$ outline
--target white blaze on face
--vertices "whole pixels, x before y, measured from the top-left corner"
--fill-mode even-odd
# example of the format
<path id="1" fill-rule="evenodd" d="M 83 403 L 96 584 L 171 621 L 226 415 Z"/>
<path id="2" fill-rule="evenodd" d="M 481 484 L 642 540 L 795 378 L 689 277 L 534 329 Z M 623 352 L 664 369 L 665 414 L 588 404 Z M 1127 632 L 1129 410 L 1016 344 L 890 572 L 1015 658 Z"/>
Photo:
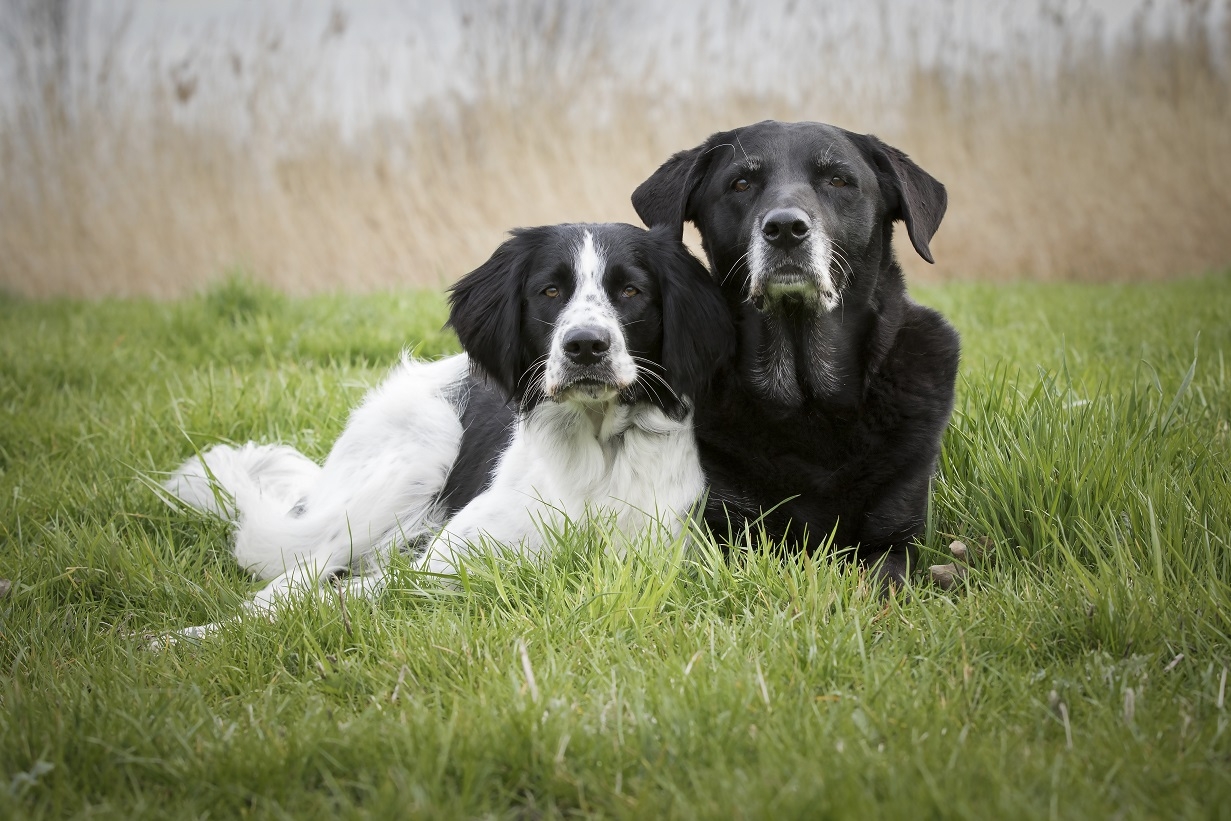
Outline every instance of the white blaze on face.
<path id="1" fill-rule="evenodd" d="M 814 217 L 812 229 L 802 244 L 790 251 L 782 251 L 771 246 L 760 229 L 754 230 L 747 256 L 749 275 L 749 295 L 753 298 L 765 296 L 771 299 L 794 296 L 807 300 L 815 299 L 826 312 L 835 309 L 840 301 L 840 294 L 830 267 L 834 264 L 834 250 L 832 241 L 819 219 Z"/>
<path id="2" fill-rule="evenodd" d="M 558 317 L 554 331 L 545 374 L 545 390 L 550 397 L 577 378 L 578 371 L 585 370 L 585 377 L 606 382 L 616 389 L 625 388 L 635 381 L 637 374 L 636 366 L 628 351 L 621 322 L 604 286 L 607 261 L 605 250 L 596 243 L 591 232 L 586 231 L 574 250 L 573 269 L 573 288 L 567 304 Z M 564 341 L 570 332 L 579 329 L 596 329 L 606 336 L 610 346 L 604 358 L 597 365 L 581 366 L 569 360 L 564 349 Z"/>

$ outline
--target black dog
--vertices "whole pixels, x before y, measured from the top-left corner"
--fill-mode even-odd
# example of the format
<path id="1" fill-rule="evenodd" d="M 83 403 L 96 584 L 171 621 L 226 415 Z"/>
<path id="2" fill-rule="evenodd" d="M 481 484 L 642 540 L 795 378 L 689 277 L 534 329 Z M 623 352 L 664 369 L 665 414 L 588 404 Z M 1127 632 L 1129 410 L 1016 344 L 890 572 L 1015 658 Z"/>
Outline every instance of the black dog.
<path id="1" fill-rule="evenodd" d="M 946 210 L 945 188 L 900 151 L 874 138 L 823 124 L 764 122 L 711 136 L 702 146 L 675 154 L 633 193 L 633 205 L 647 225 L 668 225 L 678 232 L 686 220 L 698 226 L 711 267 L 738 325 L 738 368 L 699 399 L 696 424 L 703 467 L 711 487 L 705 520 L 717 534 L 763 525 L 771 536 L 811 552 L 833 535 L 834 547 L 855 546 L 860 561 L 877 567 L 883 578 L 903 580 L 926 519 L 929 488 L 953 402 L 959 351 L 958 333 L 937 313 L 910 300 L 891 245 L 893 223 L 901 219 L 918 254 L 931 263 L 929 244 Z"/>

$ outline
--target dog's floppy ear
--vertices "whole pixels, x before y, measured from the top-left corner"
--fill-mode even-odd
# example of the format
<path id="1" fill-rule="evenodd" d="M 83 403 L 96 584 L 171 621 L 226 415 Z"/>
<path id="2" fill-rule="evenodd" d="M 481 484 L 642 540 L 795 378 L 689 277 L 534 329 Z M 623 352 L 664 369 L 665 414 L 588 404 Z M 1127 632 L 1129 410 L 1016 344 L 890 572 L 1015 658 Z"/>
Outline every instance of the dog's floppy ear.
<path id="1" fill-rule="evenodd" d="M 487 261 L 466 275 L 449 290 L 450 311 L 448 325 L 455 330 L 467 354 L 507 396 L 517 398 L 519 381 L 524 370 L 521 337 L 521 301 L 523 282 L 533 258 L 534 244 L 532 230 L 519 229 L 495 251 Z"/>
<path id="2" fill-rule="evenodd" d="M 663 226 L 649 231 L 648 238 L 656 250 L 649 255 L 648 266 L 659 276 L 663 321 L 662 361 L 667 381 L 680 396 L 694 398 L 704 390 L 717 370 L 729 362 L 735 350 L 735 327 L 720 289 L 704 266 L 688 250 L 669 228 Z"/>
<path id="3" fill-rule="evenodd" d="M 909 237 L 917 253 L 929 263 L 934 263 L 929 244 L 938 229 L 947 208 L 947 195 L 945 186 L 925 171 L 900 150 L 886 144 L 874 136 L 866 135 L 866 148 L 882 179 L 882 187 L 888 189 L 892 218 L 901 220 L 905 223 Z"/>
<path id="4" fill-rule="evenodd" d="M 708 170 L 717 148 L 733 144 L 733 132 L 714 133 L 703 145 L 676 153 L 636 188 L 631 198 L 634 209 L 647 227 L 665 226 L 670 229 L 675 239 L 682 239 L 684 222 L 694 219 L 693 196 Z"/>

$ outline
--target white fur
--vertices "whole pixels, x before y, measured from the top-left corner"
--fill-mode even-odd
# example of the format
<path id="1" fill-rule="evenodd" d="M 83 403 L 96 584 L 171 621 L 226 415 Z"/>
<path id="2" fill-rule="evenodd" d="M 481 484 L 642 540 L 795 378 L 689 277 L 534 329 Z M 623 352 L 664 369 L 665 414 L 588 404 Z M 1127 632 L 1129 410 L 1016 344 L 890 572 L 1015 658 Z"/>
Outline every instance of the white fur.
<path id="1" fill-rule="evenodd" d="M 677 422 L 652 405 L 627 406 L 609 402 L 568 401 L 541 404 L 519 422 L 512 442 L 502 457 L 489 489 L 457 513 L 430 547 L 423 568 L 433 572 L 450 573 L 457 560 L 483 539 L 516 547 L 528 555 L 537 556 L 543 547 L 542 535 L 567 521 L 584 522 L 592 516 L 613 520 L 618 532 L 617 544 L 658 523 L 674 535 L 680 531 L 690 508 L 703 491 L 704 480 L 693 438 L 691 417 Z"/>

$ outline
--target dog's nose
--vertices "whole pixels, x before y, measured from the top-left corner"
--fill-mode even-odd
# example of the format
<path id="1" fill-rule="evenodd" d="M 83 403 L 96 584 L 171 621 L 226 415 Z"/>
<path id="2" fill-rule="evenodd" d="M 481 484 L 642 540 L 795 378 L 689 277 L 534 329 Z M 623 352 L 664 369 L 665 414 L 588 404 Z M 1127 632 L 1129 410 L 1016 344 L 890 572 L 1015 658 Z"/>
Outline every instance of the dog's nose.
<path id="1" fill-rule="evenodd" d="M 807 213 L 797 207 L 773 209 L 765 218 L 762 224 L 762 231 L 765 238 L 771 245 L 784 250 L 796 247 L 806 238 L 812 227 L 812 222 Z"/>
<path id="2" fill-rule="evenodd" d="M 610 346 L 610 336 L 605 330 L 591 327 L 574 328 L 567 332 L 563 341 L 564 352 L 571 361 L 581 365 L 594 365 L 604 358 Z"/>

